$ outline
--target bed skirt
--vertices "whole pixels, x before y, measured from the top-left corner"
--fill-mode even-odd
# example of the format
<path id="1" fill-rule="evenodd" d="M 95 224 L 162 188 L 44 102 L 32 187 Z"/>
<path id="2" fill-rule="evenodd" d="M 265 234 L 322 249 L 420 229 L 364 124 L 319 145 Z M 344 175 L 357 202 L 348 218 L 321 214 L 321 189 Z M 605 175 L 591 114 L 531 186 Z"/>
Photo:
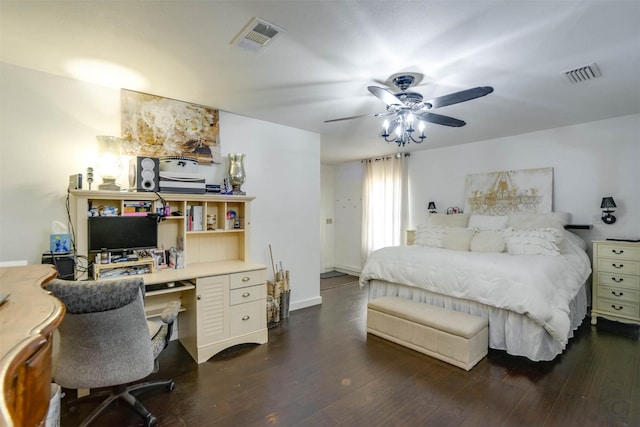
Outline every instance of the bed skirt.
<path id="1" fill-rule="evenodd" d="M 552 360 L 564 351 L 565 346 L 552 337 L 544 328 L 525 315 L 475 302 L 456 298 L 434 293 L 418 288 L 377 280 L 370 280 L 368 288 L 368 296 L 370 300 L 389 295 L 417 301 L 486 318 L 489 323 L 489 348 L 504 350 L 510 355 L 526 357 L 533 361 L 547 361 Z M 582 286 L 576 297 L 570 304 L 571 329 L 568 338 L 573 338 L 573 333 L 580 325 L 586 316 L 587 308 L 586 286 Z"/>

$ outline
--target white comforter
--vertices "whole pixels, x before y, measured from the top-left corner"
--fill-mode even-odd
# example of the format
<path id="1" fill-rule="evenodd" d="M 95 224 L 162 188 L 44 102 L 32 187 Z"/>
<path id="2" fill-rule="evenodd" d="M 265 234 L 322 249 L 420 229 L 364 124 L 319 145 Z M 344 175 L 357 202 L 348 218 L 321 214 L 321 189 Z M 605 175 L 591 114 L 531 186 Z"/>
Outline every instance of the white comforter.
<path id="1" fill-rule="evenodd" d="M 399 246 L 380 249 L 370 255 L 360 275 L 360 287 L 366 286 L 369 280 L 375 279 L 413 286 L 450 296 L 474 301 L 498 308 L 506 309 L 528 316 L 562 344 L 566 345 L 570 332 L 569 303 L 576 295 L 591 273 L 590 261 L 578 237 L 565 231 L 563 242 L 564 250 L 561 256 L 526 255 L 510 255 L 506 253 L 486 253 L 466 252 L 422 246 Z"/>

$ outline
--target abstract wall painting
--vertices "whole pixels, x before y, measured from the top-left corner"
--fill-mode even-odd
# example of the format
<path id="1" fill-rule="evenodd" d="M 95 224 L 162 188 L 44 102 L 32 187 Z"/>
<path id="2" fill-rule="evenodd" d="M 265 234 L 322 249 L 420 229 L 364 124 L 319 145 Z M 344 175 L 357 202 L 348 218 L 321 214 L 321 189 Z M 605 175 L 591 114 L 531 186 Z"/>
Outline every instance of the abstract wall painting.
<path id="1" fill-rule="evenodd" d="M 121 133 L 124 141 L 122 154 L 153 157 L 180 156 L 196 158 L 199 163 L 222 163 L 219 139 L 219 111 L 210 107 L 176 100 L 134 91 L 121 89 Z"/>

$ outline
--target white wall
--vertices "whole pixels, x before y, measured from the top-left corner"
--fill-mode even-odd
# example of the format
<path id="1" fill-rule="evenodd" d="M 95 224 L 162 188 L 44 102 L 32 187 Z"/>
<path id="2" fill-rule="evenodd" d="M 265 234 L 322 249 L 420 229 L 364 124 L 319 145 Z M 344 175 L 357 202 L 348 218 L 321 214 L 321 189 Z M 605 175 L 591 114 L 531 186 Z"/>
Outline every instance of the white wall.
<path id="1" fill-rule="evenodd" d="M 426 221 L 426 208 L 428 201 L 434 201 L 440 212 L 445 212 L 448 206 L 464 206 L 464 179 L 467 174 L 505 170 L 553 167 L 554 179 L 554 210 L 570 213 L 574 224 L 594 224 L 591 231 L 575 231 L 588 241 L 608 237 L 640 237 L 640 114 L 617 118 L 446 148 L 413 152 L 409 160 L 410 210 L 409 229 Z M 359 161 L 334 166 L 336 203 L 335 259 L 349 264 L 351 268 L 360 270 L 359 257 L 361 229 L 360 211 L 345 208 L 350 205 L 340 201 L 359 200 L 362 182 L 361 167 Z M 601 197 L 612 195 L 618 206 L 616 210 L 617 222 L 611 226 L 599 222 Z"/>
<path id="2" fill-rule="evenodd" d="M 364 169 L 360 161 L 356 161 L 335 166 L 334 182 L 335 202 L 334 212 L 335 236 L 334 250 L 335 250 L 336 269 L 348 273 L 359 274 L 361 267 L 361 241 L 362 231 L 361 227 L 362 205 L 362 184 Z"/>
<path id="3" fill-rule="evenodd" d="M 96 148 L 95 135 L 120 135 L 120 91 L 30 70 L 2 63 L 0 67 L 0 234 L 0 261 L 26 259 L 30 263 L 39 263 L 41 254 L 48 250 L 48 241 L 52 220 L 67 222 L 65 200 L 69 174 L 84 173 L 95 155 Z M 320 303 L 319 280 L 320 239 L 318 226 L 320 219 L 320 136 L 313 133 L 222 112 L 220 118 L 222 153 L 241 152 L 246 154 L 245 166 L 248 179 L 242 189 L 256 198 L 252 205 L 252 231 L 251 248 L 252 260 L 269 266 L 268 245 L 272 245 L 275 259 L 291 272 L 292 284 L 291 310 Z M 215 107 L 215 99 L 209 104 Z"/>
<path id="4" fill-rule="evenodd" d="M 335 239 L 334 212 L 334 165 L 321 165 L 321 202 L 320 206 L 321 210 L 320 219 L 321 241 L 321 252 L 320 267 L 322 272 L 330 271 L 334 269 L 336 260 L 334 246 Z"/>

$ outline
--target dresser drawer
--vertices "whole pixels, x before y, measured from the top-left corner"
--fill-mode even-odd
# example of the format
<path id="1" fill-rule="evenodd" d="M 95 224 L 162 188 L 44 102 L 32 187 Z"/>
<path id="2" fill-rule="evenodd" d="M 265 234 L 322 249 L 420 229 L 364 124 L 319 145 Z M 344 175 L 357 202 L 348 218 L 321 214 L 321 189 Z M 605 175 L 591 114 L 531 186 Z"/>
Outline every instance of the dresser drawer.
<path id="1" fill-rule="evenodd" d="M 622 274 L 639 275 L 640 273 L 640 262 L 623 259 L 599 258 L 597 265 L 599 272 L 609 272 Z"/>
<path id="2" fill-rule="evenodd" d="M 633 303 L 638 304 L 640 303 L 640 291 L 637 290 L 621 288 L 617 287 L 599 286 L 597 292 L 598 298 L 605 298 L 610 300 L 621 301 L 625 301 Z"/>
<path id="3" fill-rule="evenodd" d="M 266 270 L 262 269 L 263 270 L 257 270 L 249 271 L 238 273 L 234 273 L 230 275 L 230 288 L 233 289 L 241 288 L 266 283 Z"/>
<path id="4" fill-rule="evenodd" d="M 638 303 L 633 303 L 622 301 L 618 301 L 605 298 L 598 298 L 596 306 L 597 310 L 604 313 L 609 313 L 614 315 L 631 317 L 634 318 L 638 318 L 640 315 L 640 309 Z"/>
<path id="5" fill-rule="evenodd" d="M 266 327 L 266 304 L 261 301 L 254 301 L 249 303 L 241 304 L 230 307 L 230 332 L 233 337 L 251 333 Z"/>
<path id="6" fill-rule="evenodd" d="M 254 301 L 262 300 L 266 300 L 266 284 L 257 285 L 249 287 L 234 289 L 230 290 L 230 305 L 242 304 Z"/>
<path id="7" fill-rule="evenodd" d="M 632 260 L 636 260 L 640 259 L 640 247 L 636 245 L 634 246 L 626 246 L 619 244 L 606 244 L 599 244 L 598 249 L 598 256 L 601 258 L 619 259 Z"/>
<path id="8" fill-rule="evenodd" d="M 617 287 L 640 290 L 640 276 L 634 276 L 621 274 L 611 273 L 604 273 L 600 272 L 597 276 L 597 285 L 607 285 Z"/>

